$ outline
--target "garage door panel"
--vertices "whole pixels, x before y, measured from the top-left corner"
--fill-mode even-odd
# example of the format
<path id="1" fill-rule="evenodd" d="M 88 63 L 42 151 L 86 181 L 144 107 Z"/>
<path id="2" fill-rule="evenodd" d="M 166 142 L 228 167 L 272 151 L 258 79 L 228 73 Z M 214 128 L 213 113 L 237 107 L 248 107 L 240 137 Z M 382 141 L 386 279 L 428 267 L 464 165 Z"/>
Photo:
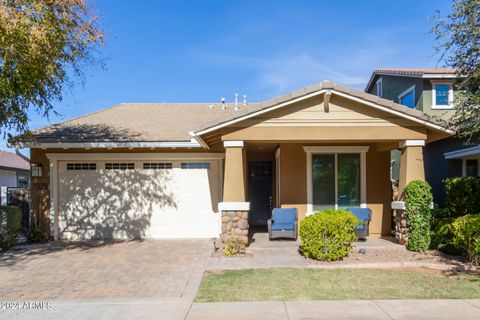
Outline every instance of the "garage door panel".
<path id="1" fill-rule="evenodd" d="M 144 169 L 141 161 L 135 162 L 135 170 L 105 170 L 105 162 L 96 161 L 97 170 L 66 170 L 66 162 L 60 165 L 59 180 L 59 202 L 60 214 L 59 225 L 60 237 L 66 239 L 115 238 L 137 238 L 141 237 L 166 238 L 213 237 L 219 234 L 219 219 L 214 210 L 218 201 L 218 163 L 212 162 L 210 169 L 180 169 L 178 163 L 170 170 Z"/>

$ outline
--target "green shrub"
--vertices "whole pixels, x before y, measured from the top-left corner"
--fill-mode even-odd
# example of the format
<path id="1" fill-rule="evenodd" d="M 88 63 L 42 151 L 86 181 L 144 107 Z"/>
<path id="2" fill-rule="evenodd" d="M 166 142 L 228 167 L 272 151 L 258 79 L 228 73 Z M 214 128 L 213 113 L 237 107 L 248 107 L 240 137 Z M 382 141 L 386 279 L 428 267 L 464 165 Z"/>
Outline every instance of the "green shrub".
<path id="1" fill-rule="evenodd" d="M 458 255 L 462 254 L 463 250 L 455 244 L 453 239 L 454 237 L 452 230 L 451 225 L 455 219 L 453 218 L 433 218 L 431 224 L 431 241 L 430 248 L 449 254 Z"/>
<path id="2" fill-rule="evenodd" d="M 405 197 L 408 239 L 407 248 L 412 251 L 424 252 L 429 248 L 431 240 L 430 235 L 431 205 L 433 199 L 430 186 L 427 182 L 419 180 L 414 180 L 408 184 L 405 190 Z"/>
<path id="3" fill-rule="evenodd" d="M 28 240 L 31 242 L 44 242 L 48 240 L 48 236 L 46 232 L 43 228 L 39 226 L 36 226 L 32 228 L 28 235 Z"/>
<path id="4" fill-rule="evenodd" d="M 327 261 L 332 261 L 339 260 L 347 256 L 351 249 L 351 243 L 357 239 L 355 235 L 355 227 L 359 222 L 357 218 L 350 212 L 341 210 L 324 210 L 303 219 L 301 223 L 299 232 L 301 240 L 300 251 L 306 257 L 318 260 Z"/>
<path id="5" fill-rule="evenodd" d="M 448 178 L 443 181 L 444 183 L 446 195 L 446 206 L 449 216 L 454 217 L 459 217 L 468 214 L 476 214 L 480 212 L 480 177 L 460 177 L 458 178 Z"/>
<path id="6" fill-rule="evenodd" d="M 243 240 L 239 238 L 235 237 L 231 237 L 226 241 L 224 249 L 224 255 L 226 256 L 230 256 L 238 254 L 245 254 L 246 250 L 246 245 L 247 243 Z"/>
<path id="7" fill-rule="evenodd" d="M 452 224 L 452 230 L 454 237 L 454 243 L 464 249 L 467 253 L 470 261 L 479 264 L 480 262 L 480 214 L 470 214 L 457 218 Z"/>
<path id="8" fill-rule="evenodd" d="M 7 207 L 2 207 L 0 210 L 5 210 L 7 214 L 7 221 L 9 229 L 13 231 L 13 232 L 17 232 L 21 231 L 22 227 L 22 213 L 20 208 L 16 206 L 5 206 Z"/>
<path id="9" fill-rule="evenodd" d="M 17 243 L 17 239 L 18 233 L 21 229 L 21 211 L 18 207 L 12 206 L 2 206 L 0 209 L 0 249 L 5 250 L 13 246 Z"/>

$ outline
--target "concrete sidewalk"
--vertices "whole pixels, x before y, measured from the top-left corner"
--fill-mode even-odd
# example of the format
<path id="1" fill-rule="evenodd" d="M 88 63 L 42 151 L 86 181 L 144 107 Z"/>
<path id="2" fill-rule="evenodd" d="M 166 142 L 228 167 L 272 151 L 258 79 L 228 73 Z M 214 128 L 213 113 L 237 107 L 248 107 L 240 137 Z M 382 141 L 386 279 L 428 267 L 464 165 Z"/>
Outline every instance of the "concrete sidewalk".
<path id="1" fill-rule="evenodd" d="M 293 320 L 306 319 L 366 319 L 370 320 L 431 319 L 480 319 L 480 300 L 387 300 L 371 301 L 307 301 L 261 302 L 213 303 L 194 303 L 185 319 L 192 320 L 207 319 L 211 320 L 222 319 L 237 320 L 244 319 L 277 319 Z"/>
<path id="2" fill-rule="evenodd" d="M 96 299 L 94 300 L 54 301 L 51 310 L 0 310 L 0 319 L 96 319 L 180 319 L 197 320 L 206 319 L 210 320 L 221 319 L 237 320 L 250 319 L 284 319 L 288 320 L 305 319 L 366 319 L 371 320 L 429 319 L 480 319 L 480 300 L 401 300 L 327 301 L 292 301 L 250 302 L 200 303 L 191 303 L 191 299 L 124 299 Z"/>

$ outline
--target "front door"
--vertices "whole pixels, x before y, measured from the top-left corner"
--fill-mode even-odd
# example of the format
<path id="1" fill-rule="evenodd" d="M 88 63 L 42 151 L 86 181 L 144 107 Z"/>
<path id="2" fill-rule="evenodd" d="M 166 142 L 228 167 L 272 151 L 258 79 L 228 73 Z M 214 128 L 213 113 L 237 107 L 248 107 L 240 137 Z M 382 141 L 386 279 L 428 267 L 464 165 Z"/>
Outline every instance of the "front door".
<path id="1" fill-rule="evenodd" d="M 250 202 L 249 225 L 255 227 L 267 227 L 267 220 L 271 217 L 272 203 L 272 161 L 252 161 L 248 163 L 248 198 Z"/>

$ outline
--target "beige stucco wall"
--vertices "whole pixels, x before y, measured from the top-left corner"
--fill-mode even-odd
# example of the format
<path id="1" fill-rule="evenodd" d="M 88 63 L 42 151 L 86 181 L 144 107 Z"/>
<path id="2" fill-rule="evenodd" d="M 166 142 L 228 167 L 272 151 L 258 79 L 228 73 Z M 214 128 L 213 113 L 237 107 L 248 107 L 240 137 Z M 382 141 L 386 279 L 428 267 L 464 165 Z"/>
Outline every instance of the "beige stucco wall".
<path id="1" fill-rule="evenodd" d="M 400 197 L 404 198 L 403 197 L 404 190 L 408 183 L 414 180 L 425 180 L 425 172 L 423 156 L 423 147 L 417 146 L 409 146 L 411 147 L 406 147 L 401 150 L 400 164 L 399 183 L 399 191 Z"/>
<path id="2" fill-rule="evenodd" d="M 246 198 L 246 171 L 245 151 L 243 148 L 237 147 L 231 148 L 226 148 L 225 165 L 225 173 L 224 175 L 226 183 L 224 183 L 223 201 L 228 202 L 244 202 Z"/>
<path id="3" fill-rule="evenodd" d="M 382 150 L 381 145 L 377 144 L 364 144 L 370 146 L 370 150 L 366 153 L 366 171 L 367 205 L 372 211 L 372 219 L 370 227 L 370 234 L 376 236 L 386 236 L 390 234 L 391 228 L 391 211 L 390 154 L 388 150 Z M 282 143 L 280 146 L 280 167 L 281 176 L 280 180 L 281 188 L 280 193 L 281 207 L 297 207 L 300 219 L 304 218 L 307 211 L 307 155 L 303 148 L 304 145 L 310 145 L 312 144 L 294 143 Z"/>

